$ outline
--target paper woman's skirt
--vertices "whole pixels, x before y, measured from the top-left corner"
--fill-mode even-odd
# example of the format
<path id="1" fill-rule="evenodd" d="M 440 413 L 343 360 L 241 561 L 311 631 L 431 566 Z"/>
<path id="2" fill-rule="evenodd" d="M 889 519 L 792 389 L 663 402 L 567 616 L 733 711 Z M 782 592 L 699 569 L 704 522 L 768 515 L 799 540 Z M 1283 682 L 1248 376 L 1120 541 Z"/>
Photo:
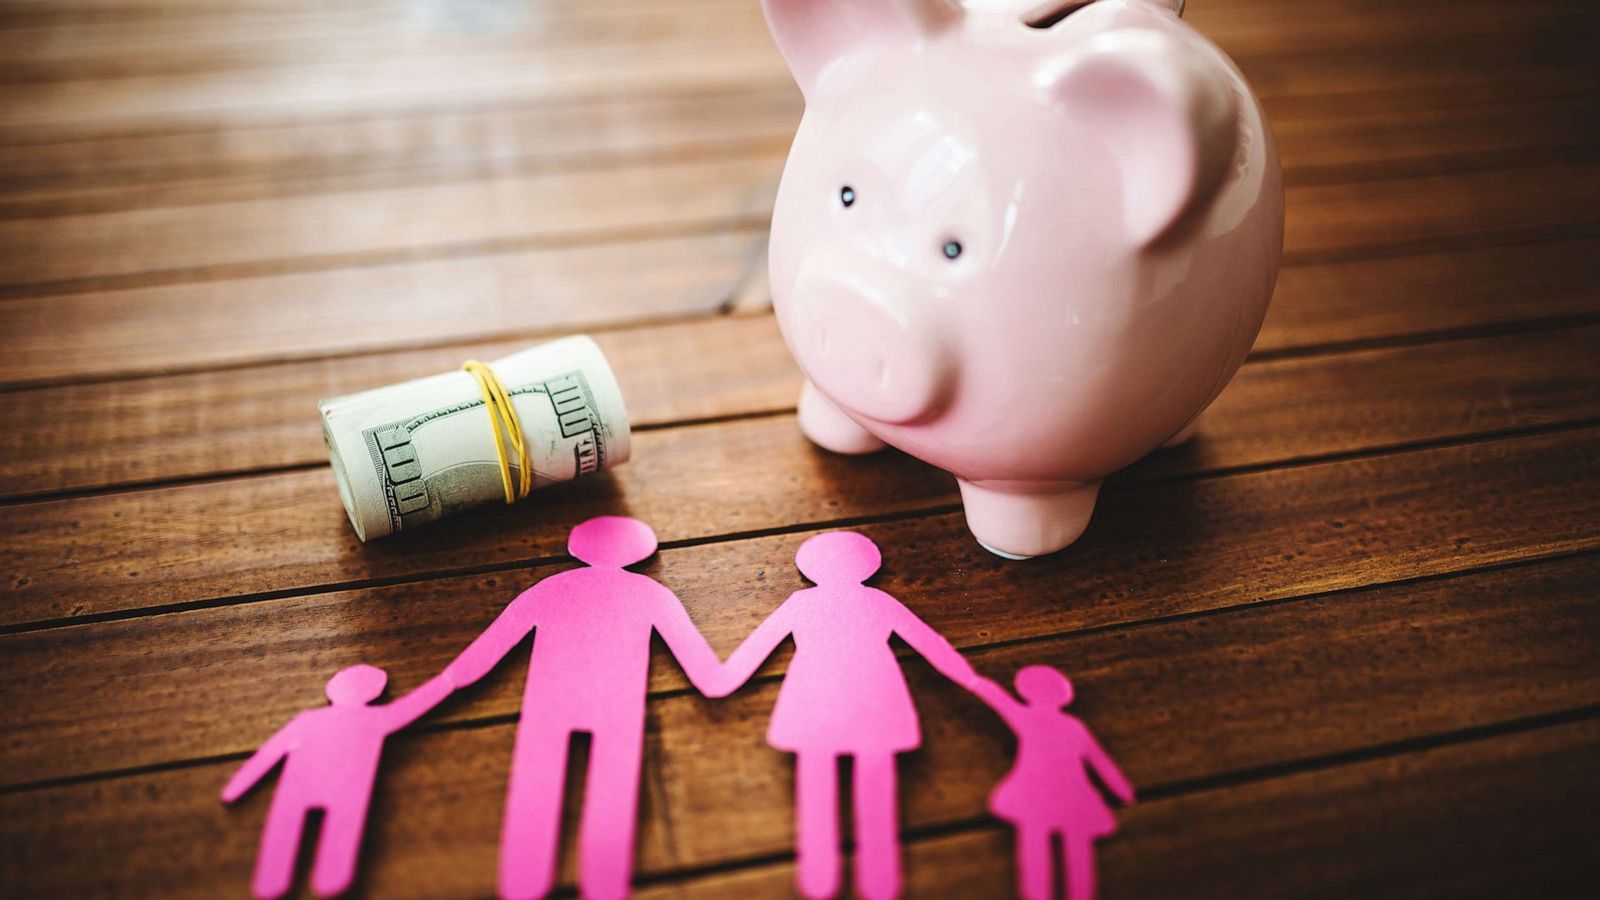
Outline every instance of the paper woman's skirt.
<path id="1" fill-rule="evenodd" d="M 890 754 L 912 750 L 922 743 L 918 719 L 902 674 L 886 646 L 885 655 L 893 668 L 846 680 L 834 672 L 812 672 L 797 653 L 775 704 L 767 738 L 773 748 L 791 752 L 817 752 L 835 755 Z"/>

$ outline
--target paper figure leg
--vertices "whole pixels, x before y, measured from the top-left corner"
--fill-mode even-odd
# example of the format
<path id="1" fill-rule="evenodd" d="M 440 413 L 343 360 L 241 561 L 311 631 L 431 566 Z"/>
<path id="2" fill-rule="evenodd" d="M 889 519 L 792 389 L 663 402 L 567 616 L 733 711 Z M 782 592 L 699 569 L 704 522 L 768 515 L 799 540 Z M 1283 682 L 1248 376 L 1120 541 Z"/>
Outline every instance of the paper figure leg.
<path id="1" fill-rule="evenodd" d="M 896 760 L 893 754 L 856 756 L 854 771 L 854 796 L 857 848 L 855 872 L 858 893 L 869 900 L 897 897 L 901 889 L 901 875 L 898 830 Z"/>
<path id="2" fill-rule="evenodd" d="M 252 891 L 259 898 L 273 898 L 284 896 L 292 886 L 295 864 L 307 812 L 303 803 L 285 798 L 285 794 L 279 793 L 274 798 L 267 816 L 252 884 Z"/>
<path id="3" fill-rule="evenodd" d="M 557 724 L 525 717 L 518 728 L 511 767 L 500 853 L 499 889 L 502 896 L 508 898 L 540 898 L 551 890 L 555 877 L 570 730 Z"/>
<path id="4" fill-rule="evenodd" d="M 594 734 L 591 743 L 579 839 L 579 883 L 583 896 L 597 900 L 612 900 L 629 895 L 643 742 L 642 718 L 637 727 Z"/>
<path id="5" fill-rule="evenodd" d="M 808 898 L 832 897 L 839 891 L 841 861 L 838 827 L 838 762 L 834 754 L 802 753 L 796 755 L 796 817 L 797 891 Z"/>
<path id="6" fill-rule="evenodd" d="M 1048 829 L 1024 825 L 1017 828 L 1016 835 L 1018 893 L 1026 900 L 1049 900 L 1053 895 L 1053 860 L 1052 835 Z"/>
<path id="7" fill-rule="evenodd" d="M 332 896 L 347 890 L 354 881 L 364 823 L 366 798 L 362 798 L 359 805 L 353 804 L 328 808 L 322 824 L 312 876 L 312 888 L 320 896 Z"/>
<path id="8" fill-rule="evenodd" d="M 1064 875 L 1067 886 L 1067 900 L 1092 900 L 1096 895 L 1096 877 L 1094 865 L 1093 840 L 1064 833 L 1063 838 L 1064 866 Z"/>

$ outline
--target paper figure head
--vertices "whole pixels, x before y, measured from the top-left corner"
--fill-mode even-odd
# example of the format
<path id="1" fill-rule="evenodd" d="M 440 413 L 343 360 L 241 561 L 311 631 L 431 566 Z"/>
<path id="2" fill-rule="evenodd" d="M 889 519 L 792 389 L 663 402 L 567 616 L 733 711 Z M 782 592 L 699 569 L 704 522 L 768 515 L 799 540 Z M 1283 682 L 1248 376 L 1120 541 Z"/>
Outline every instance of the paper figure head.
<path id="1" fill-rule="evenodd" d="M 590 566 L 616 568 L 628 566 L 646 559 L 656 551 L 658 544 L 657 536 L 647 524 L 631 517 L 613 516 L 600 516 L 588 520 L 575 527 L 569 535 L 568 550 L 576 558 Z"/>
<path id="2" fill-rule="evenodd" d="M 846 532 L 821 533 L 805 541 L 797 551 L 796 564 L 803 575 L 815 584 L 858 584 L 863 582 L 878 570 L 882 562 L 880 550 L 873 541 L 858 532 Z"/>
<path id="3" fill-rule="evenodd" d="M 328 681 L 325 690 L 326 696 L 334 705 L 364 705 L 377 698 L 384 690 L 387 680 L 387 674 L 383 669 L 364 664 L 358 664 L 341 670 Z"/>
<path id="4" fill-rule="evenodd" d="M 1069 679 L 1055 668 L 1045 665 L 1030 665 L 1020 670 L 1015 677 L 1015 686 L 1018 694 L 1030 705 L 1051 708 L 1065 707 L 1073 701 L 1074 689 Z"/>

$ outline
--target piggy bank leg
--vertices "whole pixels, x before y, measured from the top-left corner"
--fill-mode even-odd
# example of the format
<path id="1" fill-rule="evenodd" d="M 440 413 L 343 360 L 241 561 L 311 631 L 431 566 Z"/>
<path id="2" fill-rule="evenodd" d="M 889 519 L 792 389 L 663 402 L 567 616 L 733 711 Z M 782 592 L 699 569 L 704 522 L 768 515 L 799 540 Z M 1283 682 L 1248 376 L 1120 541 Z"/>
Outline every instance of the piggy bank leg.
<path id="1" fill-rule="evenodd" d="M 983 481 L 975 482 L 959 480 L 968 527 L 982 546 L 993 554 L 1010 559 L 1025 559 L 1052 553 L 1073 543 L 1086 529 L 1095 504 L 1100 483 Z"/>
<path id="2" fill-rule="evenodd" d="M 1198 415 L 1179 431 L 1161 444 L 1161 449 L 1173 448 L 1181 445 L 1192 439 L 1198 431 L 1204 414 Z"/>
<path id="3" fill-rule="evenodd" d="M 801 430 L 812 442 L 823 448 L 841 454 L 858 455 L 881 450 L 885 444 L 849 418 L 808 381 L 803 386 L 798 405 L 798 417 Z"/>

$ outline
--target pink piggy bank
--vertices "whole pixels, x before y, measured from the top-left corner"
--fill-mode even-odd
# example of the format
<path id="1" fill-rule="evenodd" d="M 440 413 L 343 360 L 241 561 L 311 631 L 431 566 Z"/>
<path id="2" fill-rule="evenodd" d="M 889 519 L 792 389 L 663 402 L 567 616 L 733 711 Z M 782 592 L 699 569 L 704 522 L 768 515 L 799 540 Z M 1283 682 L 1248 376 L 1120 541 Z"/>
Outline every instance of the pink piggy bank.
<path id="1" fill-rule="evenodd" d="M 1182 441 L 1243 361 L 1263 320 L 1276 277 L 1284 234 L 1281 171 L 1259 106 L 1231 60 L 1178 18 L 1179 0 L 1098 0 L 1045 9 L 1001 0 L 764 0 L 767 21 L 807 103 L 776 198 L 770 252 L 772 291 L 780 327 L 807 380 L 798 403 L 800 426 L 813 442 L 839 453 L 866 453 L 889 444 L 957 476 L 970 529 L 986 549 L 1021 559 L 1060 550 L 1084 532 L 1103 479 L 1158 447 Z"/>

